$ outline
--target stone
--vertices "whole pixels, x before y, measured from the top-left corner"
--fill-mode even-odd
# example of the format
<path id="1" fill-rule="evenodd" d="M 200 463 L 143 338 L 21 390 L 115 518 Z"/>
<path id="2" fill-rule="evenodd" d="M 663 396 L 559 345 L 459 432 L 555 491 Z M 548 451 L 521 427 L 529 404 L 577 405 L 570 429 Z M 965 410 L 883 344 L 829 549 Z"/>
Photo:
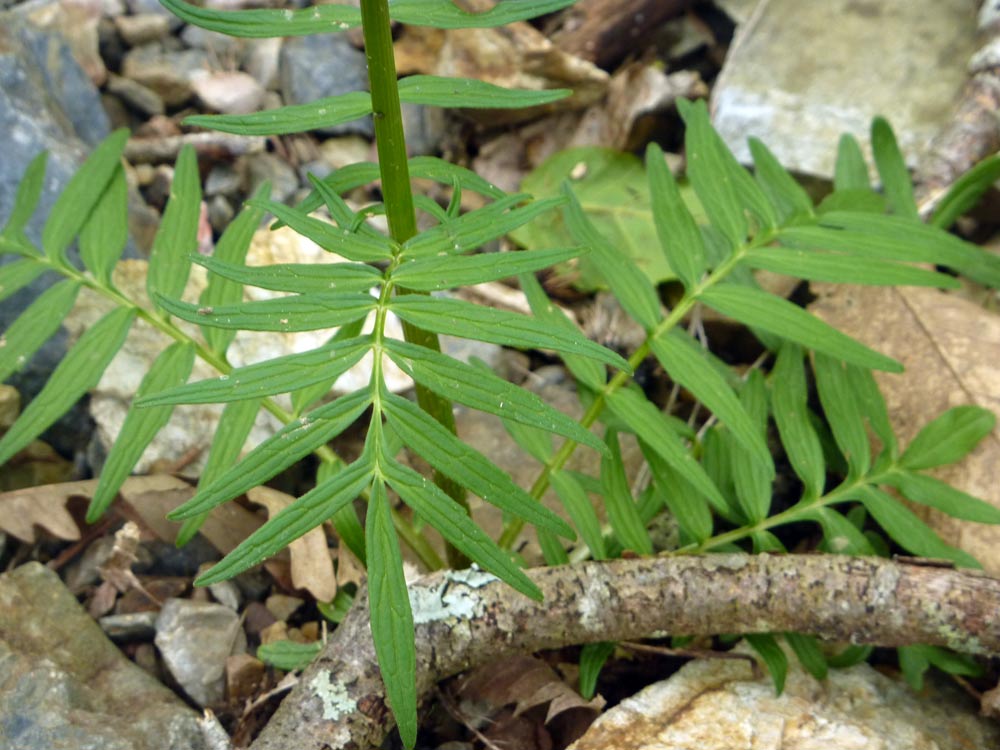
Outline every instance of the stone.
<path id="1" fill-rule="evenodd" d="M 320 143 L 319 148 L 322 159 L 331 169 L 335 170 L 354 163 L 371 160 L 372 156 L 372 144 L 368 139 L 358 136 L 345 136 L 326 139 Z"/>
<path id="2" fill-rule="evenodd" d="M 166 51 L 158 44 L 153 43 L 130 49 L 123 58 L 121 74 L 155 91 L 169 107 L 184 105 L 193 95 L 192 80 L 195 74 L 209 70 L 207 53 L 201 50 Z"/>
<path id="3" fill-rule="evenodd" d="M 115 641 L 123 642 L 151 640 L 155 635 L 156 631 L 155 627 L 158 613 L 153 610 L 133 613 L 108 615 L 100 618 L 98 622 L 101 628 L 108 637 Z"/>
<path id="4" fill-rule="evenodd" d="M 249 40 L 244 52 L 242 64 L 243 69 L 255 78 L 262 87 L 269 90 L 276 90 L 279 85 L 280 55 L 283 42 L 283 38 Z"/>
<path id="5" fill-rule="evenodd" d="M 245 651 L 245 637 L 240 626 L 240 616 L 231 609 L 219 604 L 181 599 L 169 599 L 164 605 L 157 619 L 155 642 L 169 673 L 191 699 L 203 707 L 220 704 L 225 698 L 225 669 L 228 656 Z"/>
<path id="6" fill-rule="evenodd" d="M 714 125 L 741 162 L 751 163 L 747 138 L 754 135 L 764 140 L 784 166 L 795 172 L 827 178 L 831 176 L 840 134 L 852 133 L 865 145 L 873 115 L 887 116 L 909 161 L 914 164 L 929 141 L 949 119 L 966 81 L 966 64 L 976 48 L 976 3 L 972 0 L 837 0 L 821 3 L 805 3 L 794 0 L 766 0 L 750 22 L 741 26 L 713 92 Z M 808 44 L 809 54 L 792 54 L 804 46 Z"/>
<path id="7" fill-rule="evenodd" d="M 113 19 L 116 28 L 123 41 L 130 47 L 134 47 L 159 40 L 166 36 L 170 31 L 170 18 L 160 14 L 144 13 L 137 15 L 124 15 L 118 16 Z"/>
<path id="8" fill-rule="evenodd" d="M 270 182 L 271 188 L 270 199 L 280 202 L 286 202 L 293 198 L 300 185 L 299 179 L 295 170 L 287 161 L 276 154 L 268 152 L 249 154 L 243 161 L 246 169 L 248 181 L 248 193 L 252 195 L 266 181 Z"/>
<path id="9" fill-rule="evenodd" d="M 12 425 L 19 415 L 20 411 L 20 395 L 17 389 L 9 385 L 0 385 L 0 430 L 6 430 Z"/>
<path id="10" fill-rule="evenodd" d="M 177 31 L 185 24 L 180 18 L 175 16 L 163 6 L 160 4 L 159 0 L 126 0 L 128 7 L 132 14 L 138 15 L 149 14 L 161 15 L 167 18 L 171 32 Z"/>
<path id="11" fill-rule="evenodd" d="M 233 166 L 227 163 L 214 166 L 207 176 L 204 187 L 204 195 L 208 197 L 224 196 L 231 197 L 236 196 L 242 190 L 242 178 Z"/>
<path id="12" fill-rule="evenodd" d="M 746 660 L 725 659 L 691 661 L 668 679 L 648 687 L 601 715 L 569 750 L 602 750 L 606 748 L 642 748 L 646 750 L 726 750 L 752 747 L 756 750 L 919 750 L 959 750 L 1000 746 L 1000 726 L 976 715 L 976 707 L 955 686 L 930 682 L 920 695 L 866 664 L 831 671 L 822 683 L 806 673 L 789 652 L 789 670 L 783 693 L 776 696 L 773 682 L 762 667 L 757 670 Z"/>
<path id="13" fill-rule="evenodd" d="M 181 31 L 180 38 L 188 47 L 207 51 L 216 56 L 228 59 L 238 57 L 247 40 L 229 36 L 221 33 L 205 29 L 192 25 L 188 25 Z"/>
<path id="14" fill-rule="evenodd" d="M 223 195 L 217 195 L 209 200 L 207 209 L 208 211 L 208 220 L 214 232 L 221 234 L 233 219 L 235 216 L 235 210 L 229 201 Z"/>
<path id="15" fill-rule="evenodd" d="M 427 107 L 420 105 L 405 103 L 401 107 L 405 130 L 407 151 L 410 156 L 427 155 L 435 155 L 442 153 L 442 143 L 448 131 L 448 122 L 445 110 L 439 107 Z"/>
<path id="16" fill-rule="evenodd" d="M 211 110 L 224 114 L 248 114 L 258 110 L 263 100 L 265 90 L 250 74 L 238 72 L 215 72 L 193 77 L 192 86 L 195 94 L 204 106 Z"/>
<path id="17" fill-rule="evenodd" d="M 165 104 L 161 96 L 150 88 L 134 80 L 110 73 L 106 88 L 108 92 L 115 95 L 130 107 L 146 116 L 161 115 L 165 114 Z"/>
<path id="18" fill-rule="evenodd" d="M 36 29 L 57 34 L 65 41 L 76 61 L 95 85 L 101 85 L 105 80 L 108 72 L 99 50 L 99 23 L 102 16 L 102 8 L 99 0 L 43 0 L 42 2 L 26 3 L 16 8 L 14 12 L 23 16 Z"/>
<path id="19" fill-rule="evenodd" d="M 286 621 L 303 605 L 304 600 L 300 598 L 281 594 L 273 594 L 265 600 L 265 605 L 277 621 Z"/>
<path id="20" fill-rule="evenodd" d="M 20 750 L 207 750 L 197 720 L 199 715 L 186 706 L 171 692 L 122 655 L 59 580 L 54 572 L 37 563 L 29 563 L 0 576 L 0 744 Z"/>
<path id="21" fill-rule="evenodd" d="M 292 105 L 309 103 L 319 99 L 368 89 L 366 61 L 364 54 L 352 46 L 346 35 L 314 35 L 290 38 L 283 44 L 280 55 L 280 90 L 286 104 Z M 330 128 L 320 128 L 319 132 L 331 135 L 358 134 L 371 138 L 374 134 L 374 127 L 370 116 Z"/>

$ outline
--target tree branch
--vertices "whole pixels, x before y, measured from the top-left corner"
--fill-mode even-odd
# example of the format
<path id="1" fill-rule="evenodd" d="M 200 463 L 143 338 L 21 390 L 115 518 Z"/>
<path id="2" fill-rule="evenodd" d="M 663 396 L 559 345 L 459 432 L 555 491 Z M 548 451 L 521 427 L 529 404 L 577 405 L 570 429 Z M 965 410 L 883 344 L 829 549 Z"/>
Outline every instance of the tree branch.
<path id="1" fill-rule="evenodd" d="M 409 586 L 416 627 L 418 693 L 424 695 L 437 681 L 482 663 L 515 653 L 596 641 L 634 639 L 659 631 L 680 635 L 796 631 L 834 640 L 890 646 L 919 643 L 947 646 L 969 653 L 1000 653 L 1000 582 L 981 573 L 869 558 L 817 555 L 729 555 L 620 560 L 532 570 L 528 573 L 546 595 L 542 604 L 521 596 L 489 574 L 476 570 L 440 572 Z M 327 750 L 378 747 L 393 725 L 371 642 L 367 609 L 362 596 L 255 743 L 251 750 Z"/>

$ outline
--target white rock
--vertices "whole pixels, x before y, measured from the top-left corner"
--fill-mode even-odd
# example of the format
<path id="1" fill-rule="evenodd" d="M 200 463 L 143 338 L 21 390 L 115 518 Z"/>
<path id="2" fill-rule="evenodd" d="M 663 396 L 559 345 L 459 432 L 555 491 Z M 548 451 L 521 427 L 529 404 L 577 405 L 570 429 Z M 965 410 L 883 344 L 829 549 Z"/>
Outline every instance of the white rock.
<path id="1" fill-rule="evenodd" d="M 206 107 L 222 114 L 248 114 L 258 110 L 262 102 L 265 90 L 250 74 L 238 72 L 215 72 L 196 75 L 192 80 L 191 85 L 195 94 Z"/>

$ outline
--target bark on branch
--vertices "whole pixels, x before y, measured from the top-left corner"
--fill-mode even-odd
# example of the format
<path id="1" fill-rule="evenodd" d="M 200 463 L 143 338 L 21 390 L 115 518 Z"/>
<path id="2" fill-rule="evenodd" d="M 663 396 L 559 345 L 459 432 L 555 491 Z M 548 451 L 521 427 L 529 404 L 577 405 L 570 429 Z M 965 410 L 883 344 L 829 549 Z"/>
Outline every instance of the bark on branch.
<path id="1" fill-rule="evenodd" d="M 970 653 L 1000 653 L 1000 581 L 978 573 L 867 558 L 811 555 L 714 555 L 710 556 L 620 560 L 532 570 L 529 574 L 545 594 L 545 602 L 534 602 L 514 592 L 491 575 L 477 570 L 453 571 L 427 576 L 409 587 L 416 628 L 418 690 L 422 695 L 440 680 L 477 665 L 516 652 L 532 651 L 595 641 L 635 639 L 660 631 L 681 635 L 796 631 L 834 640 L 890 646 L 919 643 L 947 646 Z M 370 635 L 367 607 L 360 599 L 254 744 L 252 750 L 329 750 L 378 747 L 393 726 Z"/>

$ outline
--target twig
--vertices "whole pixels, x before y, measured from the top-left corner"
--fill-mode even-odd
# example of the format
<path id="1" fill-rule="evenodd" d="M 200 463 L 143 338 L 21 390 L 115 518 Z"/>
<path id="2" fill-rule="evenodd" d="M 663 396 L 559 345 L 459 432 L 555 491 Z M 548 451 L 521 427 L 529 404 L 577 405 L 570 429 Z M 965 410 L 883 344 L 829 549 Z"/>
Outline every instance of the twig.
<path id="1" fill-rule="evenodd" d="M 970 653 L 1000 653 L 1000 582 L 980 573 L 911 565 L 882 559 L 818 555 L 711 555 L 619 560 L 531 570 L 529 574 L 546 596 L 542 603 L 528 600 L 485 572 L 474 570 L 441 572 L 424 578 L 409 587 L 416 628 L 418 694 L 424 697 L 436 682 L 482 663 L 512 654 L 598 641 L 637 639 L 655 632 L 684 634 L 801 632 L 832 640 L 892 646 L 918 643 L 947 646 Z M 353 608 L 253 745 L 252 750 L 329 750 L 378 747 L 393 726 L 370 635 L 365 597 L 359 595 Z"/>

